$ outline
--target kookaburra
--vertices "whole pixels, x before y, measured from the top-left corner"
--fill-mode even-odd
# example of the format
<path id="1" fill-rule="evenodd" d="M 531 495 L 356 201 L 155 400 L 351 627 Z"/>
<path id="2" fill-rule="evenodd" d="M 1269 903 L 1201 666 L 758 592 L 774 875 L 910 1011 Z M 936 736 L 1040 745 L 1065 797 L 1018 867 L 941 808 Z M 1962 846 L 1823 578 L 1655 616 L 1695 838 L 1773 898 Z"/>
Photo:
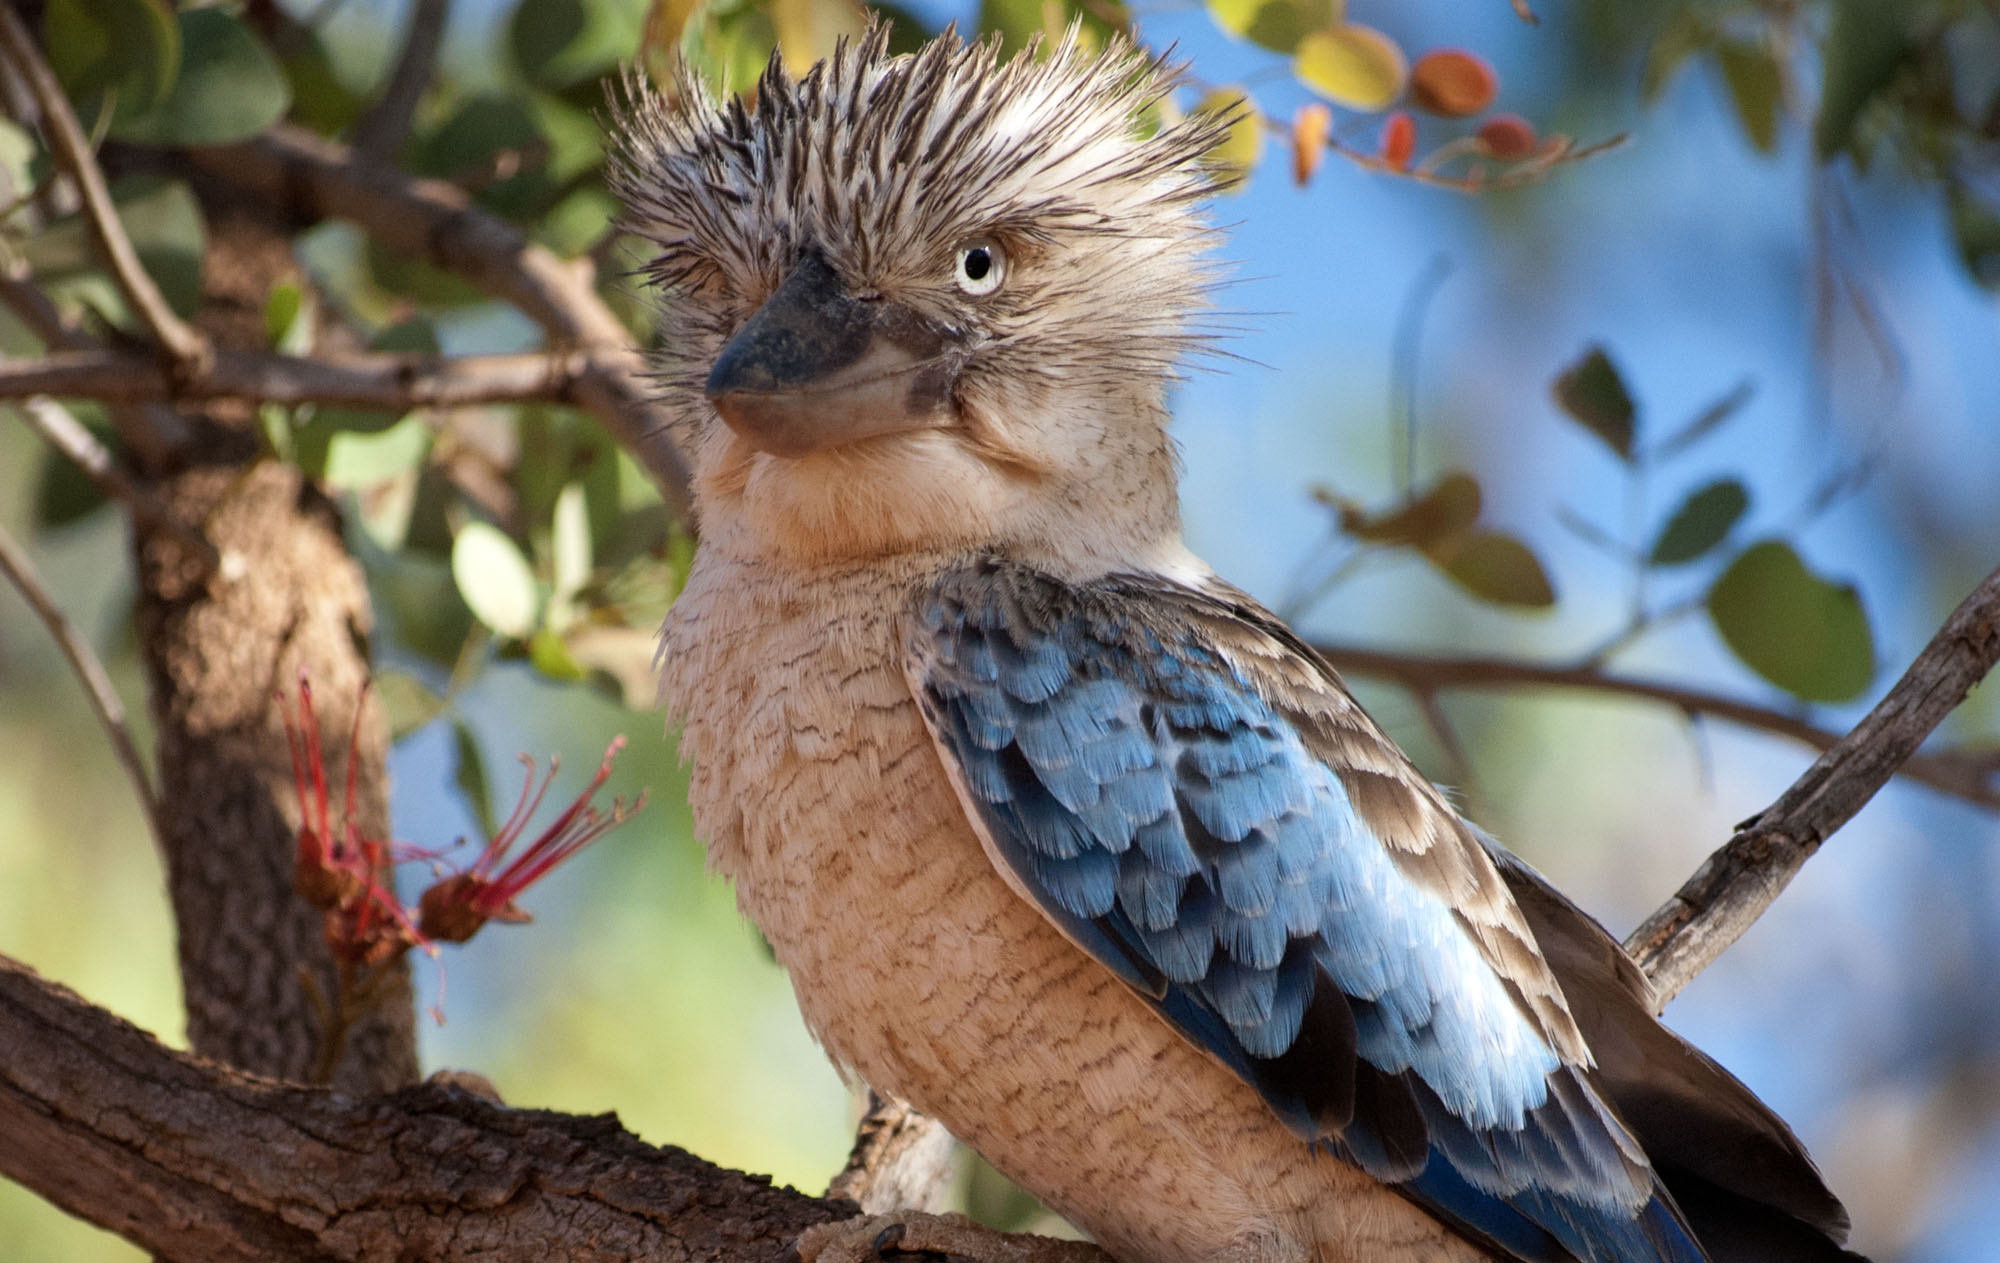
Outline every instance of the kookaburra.
<path id="1" fill-rule="evenodd" d="M 715 104 L 689 77 L 671 98 L 643 90 L 625 114 L 620 189 L 659 294 L 659 388 L 692 468 L 702 544 L 663 634 L 664 690 L 683 728 L 697 831 L 792 978 L 805 1020 L 836 1062 L 881 1092 L 907 1099 L 1127 1263 L 1841 1260 L 1846 1217 L 1792 1134 L 1734 1078 L 1656 1023 L 1644 978 L 1599 926 L 1460 817 L 1294 633 L 1182 545 L 1166 396 L 1177 365 L 1201 344 L 1210 269 L 1206 157 L 1228 122 L 1202 113 L 1147 131 L 1141 122 L 1174 73 L 1125 43 L 1014 57 L 949 36 L 897 57 L 880 27 L 796 79 L 774 63 L 746 103 Z"/>

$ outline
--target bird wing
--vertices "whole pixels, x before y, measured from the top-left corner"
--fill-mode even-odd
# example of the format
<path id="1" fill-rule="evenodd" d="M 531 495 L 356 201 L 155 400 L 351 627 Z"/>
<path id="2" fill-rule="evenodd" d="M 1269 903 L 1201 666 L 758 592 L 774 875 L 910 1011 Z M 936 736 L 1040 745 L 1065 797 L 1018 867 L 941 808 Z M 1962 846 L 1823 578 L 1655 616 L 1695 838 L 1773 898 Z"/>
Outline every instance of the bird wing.
<path id="1" fill-rule="evenodd" d="M 1331 671 L 1251 599 L 1222 588 L 1201 592 L 1158 576 L 1118 575 L 1077 586 L 1016 563 L 984 558 L 948 572 L 916 602 L 906 640 L 906 672 L 944 764 L 988 853 L 1009 883 L 1082 949 L 1112 970 L 1178 1031 L 1256 1089 L 1287 1126 L 1401 1191 L 1474 1238 L 1519 1260 L 1694 1263 L 1705 1258 L 1638 1146 L 1596 1087 L 1587 1049 L 1525 921 L 1475 836 L 1349 698 Z"/>

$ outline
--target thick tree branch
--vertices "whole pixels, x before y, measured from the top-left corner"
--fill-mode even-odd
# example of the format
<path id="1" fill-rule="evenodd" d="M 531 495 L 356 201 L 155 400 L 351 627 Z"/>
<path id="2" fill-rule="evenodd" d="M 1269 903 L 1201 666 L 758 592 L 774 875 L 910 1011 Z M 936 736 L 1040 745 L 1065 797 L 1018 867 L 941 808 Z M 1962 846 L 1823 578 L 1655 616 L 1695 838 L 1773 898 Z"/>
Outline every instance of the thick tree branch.
<path id="1" fill-rule="evenodd" d="M 275 1259 L 477 1259 L 484 1263 L 544 1263 L 548 1260 L 774 1260 L 783 1244 L 808 1226 L 853 1214 L 850 1203 L 819 1201 L 752 1177 L 715 1168 L 680 1150 L 651 1147 L 621 1129 L 614 1116 L 587 1118 L 502 1107 L 465 1093 L 428 1086 L 370 1098 L 294 1086 L 237 1072 L 163 1047 L 151 1037 L 0 957 L 0 1172 L 80 1217 L 112 1229 L 171 1263 L 262 1263 Z"/>
<path id="2" fill-rule="evenodd" d="M 641 357 L 631 337 L 595 291 L 595 266 L 587 259 L 568 264 L 477 206 L 456 186 L 354 161 L 350 150 L 294 128 L 278 127 L 239 145 L 190 151 L 189 157 L 208 172 L 304 219 L 338 218 L 355 223 L 390 250 L 429 262 L 510 303 L 542 327 L 555 346 L 578 349 L 586 356 L 574 387 L 577 404 L 599 420 L 653 474 L 669 504 L 687 521 L 693 520 L 686 465 L 669 440 L 666 414 L 645 388 Z"/>
<path id="3" fill-rule="evenodd" d="M 354 127 L 353 142 L 357 154 L 372 162 L 389 162 L 407 138 L 416 109 L 432 76 L 449 15 L 450 0 L 415 0 L 411 7 L 403 48 L 383 94 Z"/>
<path id="4" fill-rule="evenodd" d="M 218 349 L 203 371 L 180 377 L 140 355 L 108 350 L 56 352 L 34 361 L 0 357 L 0 398 L 48 395 L 114 403 L 231 399 L 292 405 L 315 403 L 396 411 L 517 402 L 578 402 L 585 377 L 595 370 L 589 355 L 578 351 L 445 358 L 436 356 L 373 353 L 306 357 Z"/>
<path id="5" fill-rule="evenodd" d="M 1793 739 L 1824 753 L 1844 739 L 1812 724 L 1791 712 L 1748 702 L 1719 693 L 1670 683 L 1615 675 L 1593 664 L 1551 665 L 1489 657 L 1433 657 L 1374 650 L 1348 644 L 1320 643 L 1313 647 L 1340 671 L 1390 680 L 1423 694 L 1445 689 L 1553 688 L 1656 701 L 1688 714 L 1719 719 L 1739 726 Z M 1895 771 L 1914 781 L 1985 808 L 2000 809 L 2000 754 L 1960 751 L 1911 754 Z"/>
<path id="6" fill-rule="evenodd" d="M 1857 727 L 1831 746 L 1779 800 L 1743 827 L 1625 942 L 1627 949 L 1646 971 L 1664 1005 L 1728 947 L 1758 918 L 1825 839 L 1854 815 L 1913 755 L 1930 733 L 2000 661 L 2000 570 L 1993 572 L 1962 602 L 1891 690 Z"/>
<path id="7" fill-rule="evenodd" d="M 12 5 L 0 5 L 0 53 L 32 93 L 52 156 L 76 186 L 82 205 L 84 220 L 97 251 L 134 310 L 179 373 L 198 371 L 210 352 L 207 339 L 175 314 L 143 265 L 118 216 L 104 176 L 63 91 L 19 14 Z"/>

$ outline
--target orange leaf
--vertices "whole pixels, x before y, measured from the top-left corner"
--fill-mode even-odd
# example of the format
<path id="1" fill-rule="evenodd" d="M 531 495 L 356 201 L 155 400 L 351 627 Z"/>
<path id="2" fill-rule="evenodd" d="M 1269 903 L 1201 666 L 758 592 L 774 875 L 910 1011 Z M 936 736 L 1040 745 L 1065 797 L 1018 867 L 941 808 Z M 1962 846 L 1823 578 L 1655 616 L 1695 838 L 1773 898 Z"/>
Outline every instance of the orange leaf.
<path id="1" fill-rule="evenodd" d="M 1332 113 L 1326 105 L 1314 102 L 1300 106 L 1293 118 L 1291 132 L 1295 182 L 1301 187 L 1305 186 L 1321 164 L 1332 127 Z"/>
<path id="2" fill-rule="evenodd" d="M 1505 161 L 1515 161 L 1531 156 L 1537 149 L 1537 137 L 1532 125 L 1518 115 L 1500 114 L 1489 119 L 1476 132 L 1477 139 L 1491 157 Z"/>
<path id="3" fill-rule="evenodd" d="M 1473 53 L 1456 49 L 1439 49 L 1426 54 L 1417 61 L 1411 75 L 1411 89 L 1415 104 L 1426 111 L 1446 117 L 1460 118 L 1479 113 L 1491 106 L 1497 94 L 1497 76 L 1489 63 Z"/>
<path id="4" fill-rule="evenodd" d="M 1413 157 L 1415 145 L 1415 126 L 1413 118 L 1405 111 L 1395 111 L 1386 119 L 1381 133 L 1379 151 L 1382 160 L 1399 171 L 1407 170 Z"/>

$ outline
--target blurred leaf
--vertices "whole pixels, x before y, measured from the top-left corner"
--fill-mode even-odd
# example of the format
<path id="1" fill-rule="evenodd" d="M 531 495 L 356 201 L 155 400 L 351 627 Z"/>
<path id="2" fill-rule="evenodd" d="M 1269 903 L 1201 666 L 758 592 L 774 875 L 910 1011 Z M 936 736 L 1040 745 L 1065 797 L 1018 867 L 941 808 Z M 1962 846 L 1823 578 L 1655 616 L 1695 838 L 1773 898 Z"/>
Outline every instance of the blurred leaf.
<path id="1" fill-rule="evenodd" d="M 504 636 L 518 639 L 527 637 L 535 628 L 541 609 L 541 598 L 531 566 L 511 538 L 490 524 L 474 520 L 457 531 L 451 555 L 451 573 L 466 604 L 483 624 Z"/>
<path id="2" fill-rule="evenodd" d="M 1485 120 L 1475 133 L 1475 138 L 1488 156 L 1504 161 L 1518 161 L 1532 156 L 1541 144 L 1532 124 L 1517 114 L 1500 113 Z"/>
<path id="3" fill-rule="evenodd" d="M 1874 674 L 1872 635 L 1857 591 L 1850 585 L 1834 584 L 1810 572 L 1788 542 L 1769 540 L 1752 546 L 1730 564 L 1707 594 L 1707 609 L 1722 639 L 1745 665 L 1779 688 L 1809 701 L 1838 702 L 1853 698 L 1867 688 Z"/>
<path id="4" fill-rule="evenodd" d="M 867 28 L 864 16 L 853 0 L 767 0 L 778 43 L 788 67 L 795 74 L 804 74 L 816 63 L 832 55 L 839 40 L 856 38 Z"/>
<path id="5" fill-rule="evenodd" d="M 1733 478 L 1724 478 L 1711 483 L 1692 493 L 1668 519 L 1656 538 L 1648 558 L 1648 565 L 1670 566 L 1688 563 L 1705 555 L 1724 541 L 1748 509 L 1749 495 L 1741 482 Z"/>
<path id="6" fill-rule="evenodd" d="M 915 52 L 932 36 L 929 27 L 912 10 L 898 4 L 870 3 L 866 7 L 891 24 L 888 51 L 893 55 Z"/>
<path id="7" fill-rule="evenodd" d="M 366 568 L 375 607 L 387 616 L 386 622 L 396 646 L 446 668 L 454 666 L 476 622 L 460 595 L 447 564 L 406 548 L 390 555 L 377 547 Z"/>
<path id="8" fill-rule="evenodd" d="M 1498 89 L 1497 75 L 1486 60 L 1468 51 L 1457 49 L 1437 49 L 1420 56 L 1411 72 L 1410 85 L 1414 104 L 1425 111 L 1445 117 L 1464 118 L 1484 111 L 1494 103 Z"/>
<path id="9" fill-rule="evenodd" d="M 334 136 L 344 131 L 360 117 L 365 107 L 366 100 L 342 78 L 317 29 L 300 27 L 286 43 L 286 50 L 280 60 L 291 94 L 293 120 L 323 136 Z"/>
<path id="10" fill-rule="evenodd" d="M 1967 273 L 1979 284 L 1989 289 L 2000 289 L 2000 210 L 1958 181 L 1953 181 L 1948 187 L 1947 200 L 1954 243 Z"/>
<path id="11" fill-rule="evenodd" d="M 290 86 L 282 69 L 246 23 L 218 8 L 185 9 L 178 15 L 182 52 L 181 69 L 167 98 L 149 111 L 115 123 L 110 134 L 118 139 L 161 146 L 205 146 L 225 144 L 248 138 L 282 118 L 290 103 Z"/>
<path id="12" fill-rule="evenodd" d="M 591 527 L 584 486 L 581 482 L 572 482 L 558 495 L 552 516 L 550 548 L 554 595 L 553 600 L 560 605 L 566 604 L 582 587 L 589 577 L 592 569 Z"/>
<path id="13" fill-rule="evenodd" d="M 471 189 L 480 204 L 508 218 L 525 221 L 545 210 L 557 194 L 556 183 L 549 170 L 550 145 L 537 118 L 525 100 L 488 93 L 465 99 L 443 123 L 421 138 L 412 151 L 413 169 Z"/>
<path id="14" fill-rule="evenodd" d="M 1310 89 L 1339 104 L 1366 111 L 1376 111 L 1388 107 L 1402 91 L 1407 74 L 1407 62 L 1403 51 L 1392 39 L 1371 28 L 1350 22 L 1333 28 L 1312 32 L 1300 42 L 1294 62 L 1294 74 Z"/>
<path id="15" fill-rule="evenodd" d="M 1695 54 L 1712 46 L 1716 38 L 1716 32 L 1708 15 L 1698 8 L 1676 8 L 1649 46 L 1645 58 L 1641 82 L 1641 97 L 1649 105 L 1656 100 L 1681 67 Z"/>
<path id="16" fill-rule="evenodd" d="M 1336 503 L 1342 531 L 1370 543 L 1413 546 L 1434 553 L 1465 536 L 1481 512 L 1482 494 L 1477 480 L 1470 474 L 1455 472 L 1446 475 L 1427 490 L 1385 514 L 1369 517 L 1352 504 Z"/>
<path id="17" fill-rule="evenodd" d="M 102 489 L 72 461 L 52 448 L 44 448 L 33 498 L 33 523 L 38 530 L 57 529 L 82 520 L 109 503 Z M 116 448 L 115 431 L 98 405 L 71 405 L 73 416 L 107 448 Z"/>
<path id="18" fill-rule="evenodd" d="M 1397 110 L 1388 114 L 1384 119 L 1377 146 L 1377 156 L 1395 170 L 1407 171 L 1414 155 L 1416 142 L 1416 127 L 1414 119 L 1407 111 Z"/>
<path id="19" fill-rule="evenodd" d="M 1439 554 L 1429 554 L 1444 573 L 1480 599 L 1497 604 L 1539 608 L 1554 605 L 1555 596 L 1544 567 L 1529 548 L 1517 538 L 1500 532 L 1478 532 L 1465 536 Z"/>
<path id="20" fill-rule="evenodd" d="M 477 740 L 469 726 L 461 719 L 452 722 L 455 756 L 454 780 L 475 820 L 482 835 L 489 839 L 495 836 L 497 829 L 491 796 L 490 786 Z"/>
<path id="21" fill-rule="evenodd" d="M 541 674 L 553 680 L 568 683 L 584 680 L 590 674 L 572 658 L 561 634 L 544 625 L 535 631 L 529 642 L 529 659 L 532 666 Z"/>
<path id="22" fill-rule="evenodd" d="M 159 0 L 49 0 L 43 11 L 43 28 L 50 65 L 71 99 L 81 107 L 87 128 L 99 98 L 111 93 L 119 116 L 134 116 L 155 108 L 168 98 L 181 62 L 181 34 L 172 7 Z"/>
<path id="23" fill-rule="evenodd" d="M 997 32 L 1001 35 L 1003 55 L 1010 55 L 1025 47 L 1030 40 L 1039 35 L 1046 38 L 1059 35 L 1063 6 L 1050 0 L 981 0 L 978 12 L 978 29 L 983 32 Z"/>
<path id="24" fill-rule="evenodd" d="M 1276 52 L 1292 54 L 1308 33 L 1336 26 L 1343 18 L 1344 0 L 1208 0 L 1207 10 L 1216 23 L 1233 34 Z"/>
<path id="25" fill-rule="evenodd" d="M 1635 407 L 1621 376 L 1603 349 L 1594 345 L 1584 357 L 1559 376 L 1553 387 L 1556 400 L 1569 415 L 1609 445 L 1617 455 L 1628 462 L 1632 460 L 1635 434 Z"/>
<path id="26" fill-rule="evenodd" d="M 283 354 L 303 355 L 310 350 L 313 337 L 313 311 L 309 296 L 303 286 L 294 281 L 281 281 L 273 287 L 266 300 L 264 318 L 267 343 L 275 350 Z"/>
<path id="27" fill-rule="evenodd" d="M 1215 174 L 1218 186 L 1227 190 L 1240 187 L 1257 164 L 1263 145 L 1262 119 L 1253 101 L 1240 88 L 1224 87 L 1208 92 L 1196 106 L 1195 113 L 1213 113 L 1233 118 L 1226 139 L 1208 152 L 1206 161 Z"/>
<path id="28" fill-rule="evenodd" d="M 1332 130 L 1332 114 L 1327 106 L 1318 102 L 1307 102 L 1298 107 L 1294 114 L 1290 131 L 1292 150 L 1294 182 L 1301 187 L 1306 186 L 1323 161 Z"/>
<path id="29" fill-rule="evenodd" d="M 1683 427 L 1660 442 L 1651 454 L 1653 459 L 1669 459 L 1688 449 L 1724 424 L 1755 395 L 1754 382 L 1746 379 L 1712 403 Z"/>
<path id="30" fill-rule="evenodd" d="M 1832 15 L 1824 45 L 1820 109 L 1815 132 L 1815 148 L 1820 161 L 1826 161 L 1851 148 L 1857 121 L 1868 104 L 1897 77 L 1914 50 L 1908 38 L 1903 5 L 1885 0 L 1832 0 Z"/>
<path id="31" fill-rule="evenodd" d="M 115 206 L 142 263 L 177 314 L 192 316 L 200 302 L 203 257 L 206 245 L 205 225 L 198 202 L 185 184 L 149 174 L 122 177 L 110 185 Z M 98 261 L 80 217 L 71 214 L 20 244 L 19 251 L 39 279 L 59 282 L 98 273 Z M 116 310 L 122 314 L 122 297 Z"/>
<path id="32" fill-rule="evenodd" d="M 314 414 L 310 428 L 324 432 L 326 442 L 332 443 L 336 434 L 368 435 L 383 432 L 404 422 L 411 413 L 381 409 L 322 406 Z M 368 341 L 368 350 L 385 353 L 435 356 L 441 354 L 441 346 L 434 322 L 423 316 L 413 316 L 378 330 Z"/>
<path id="33" fill-rule="evenodd" d="M 438 716 L 445 707 L 445 699 L 433 692 L 420 681 L 406 672 L 384 669 L 373 673 L 371 684 L 387 718 L 392 741 L 400 741 Z"/>
<path id="34" fill-rule="evenodd" d="M 336 488 L 363 491 L 405 474 L 414 474 L 430 453 L 434 440 L 432 429 L 419 416 L 409 415 L 379 432 L 339 431 L 330 436 L 322 478 L 328 485 Z"/>
<path id="35" fill-rule="evenodd" d="M 643 14 L 619 0 L 521 0 L 510 17 L 506 35 L 509 52 L 517 69 L 529 84 L 552 92 L 595 80 L 618 67 L 640 41 Z"/>
<path id="36" fill-rule="evenodd" d="M 1768 41 L 1729 41 L 1717 50 L 1718 61 L 1739 121 L 1754 148 L 1765 154 L 1775 152 L 1782 90 L 1779 67 Z"/>

